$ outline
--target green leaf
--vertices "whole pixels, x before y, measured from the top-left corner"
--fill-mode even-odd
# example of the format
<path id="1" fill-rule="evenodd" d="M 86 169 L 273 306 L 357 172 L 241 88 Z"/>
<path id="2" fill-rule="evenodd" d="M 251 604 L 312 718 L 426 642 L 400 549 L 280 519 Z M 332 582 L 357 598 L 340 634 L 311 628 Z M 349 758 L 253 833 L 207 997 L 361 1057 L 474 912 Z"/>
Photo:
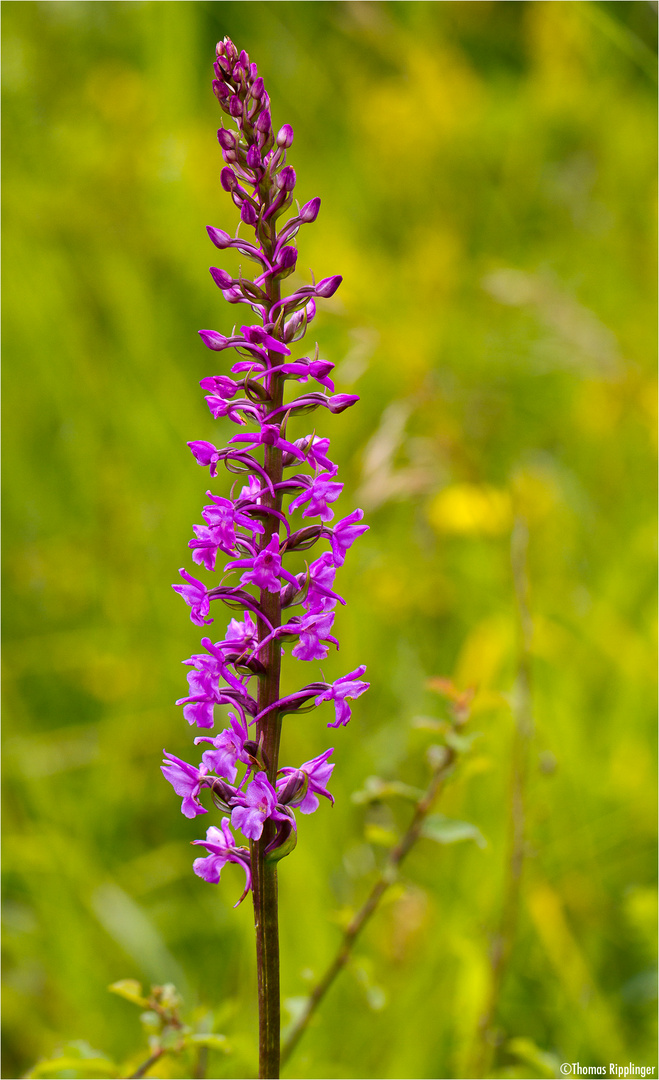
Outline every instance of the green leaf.
<path id="1" fill-rule="evenodd" d="M 159 1014 L 152 1010 L 147 1010 L 140 1015 L 140 1020 L 145 1028 L 149 1031 L 158 1032 L 162 1025 L 162 1020 Z"/>
<path id="2" fill-rule="evenodd" d="M 142 985 L 137 980 L 131 979 L 124 979 L 111 984 L 108 988 L 109 991 L 143 1008 L 148 1005 L 148 1001 L 142 996 Z"/>
<path id="3" fill-rule="evenodd" d="M 309 996 L 295 996 L 283 999 L 283 1004 L 290 1017 L 291 1024 L 295 1024 L 299 1021 L 306 1010 L 309 1002 Z"/>
<path id="4" fill-rule="evenodd" d="M 72 1072 L 81 1080 L 93 1080 L 97 1077 L 101 1078 L 106 1077 L 115 1078 L 119 1076 L 119 1067 L 109 1059 L 102 1055 L 81 1057 L 70 1054 L 38 1062 L 26 1076 L 30 1080 L 38 1080 L 38 1078 L 56 1078 L 62 1073 L 70 1077 Z"/>
<path id="5" fill-rule="evenodd" d="M 176 1051 L 182 1049 L 183 1035 L 179 1028 L 169 1026 L 165 1028 L 160 1036 L 159 1043 L 163 1050 Z"/>
<path id="6" fill-rule="evenodd" d="M 365 781 L 363 789 L 354 793 L 351 797 L 352 803 L 361 804 L 377 801 L 393 796 L 402 797 L 416 803 L 425 793 L 421 790 L 398 781 L 386 781 L 376 776 L 368 776 Z"/>
<path id="7" fill-rule="evenodd" d="M 374 981 L 372 975 L 372 963 L 364 957 L 353 962 L 353 973 L 357 980 L 365 990 L 367 1002 L 370 1008 L 374 1011 L 379 1011 L 386 1007 L 387 1001 L 387 996 L 383 988 Z"/>
<path id="8" fill-rule="evenodd" d="M 446 744 L 458 754 L 467 753 L 471 748 L 474 741 L 482 736 L 482 732 L 474 732 L 467 735 L 462 735 L 457 733 L 453 730 L 449 730 L 445 735 Z"/>
<path id="9" fill-rule="evenodd" d="M 449 726 L 446 721 L 420 715 L 414 717 L 411 721 L 411 726 L 417 729 L 434 732 L 441 731 L 445 731 Z"/>
<path id="10" fill-rule="evenodd" d="M 374 823 L 366 824 L 365 831 L 365 838 L 368 842 L 382 847 L 389 848 L 393 847 L 398 841 L 398 837 L 396 833 L 389 829 L 383 827 Z"/>
<path id="11" fill-rule="evenodd" d="M 231 1050 L 226 1038 L 224 1035 L 217 1033 L 195 1033 L 186 1037 L 185 1041 L 187 1045 L 204 1046 L 210 1049 L 221 1051 L 228 1054 Z"/>
<path id="12" fill-rule="evenodd" d="M 473 824 L 448 818 L 440 814 L 430 814 L 424 821 L 421 831 L 421 835 L 442 844 L 449 844 L 471 839 L 481 848 L 486 847 L 486 841 L 479 829 Z"/>
<path id="13" fill-rule="evenodd" d="M 370 1008 L 374 1011 L 380 1011 L 386 1006 L 387 1002 L 386 994 L 382 987 L 374 985 L 368 987 L 366 991 L 367 1001 Z"/>
<path id="14" fill-rule="evenodd" d="M 559 1068 L 560 1062 L 555 1055 L 542 1051 L 531 1039 L 523 1037 L 517 1037 L 508 1041 L 505 1047 L 506 1051 L 532 1067 L 541 1077 L 551 1078 L 560 1076 Z"/>
<path id="15" fill-rule="evenodd" d="M 57 1056 L 46 1060 L 40 1060 L 26 1076 L 30 1078 L 49 1077 L 57 1076 L 61 1073 L 69 1077 L 72 1071 L 83 1080 L 91 1080 L 96 1077 L 116 1077 L 119 1073 L 119 1066 L 100 1051 L 93 1048 L 84 1040 L 73 1040 L 57 1051 Z"/>
<path id="16" fill-rule="evenodd" d="M 78 1056 L 86 1061 L 90 1059 L 100 1059 L 109 1061 L 106 1055 L 102 1052 L 94 1048 L 85 1040 L 71 1040 L 65 1046 L 65 1050 L 70 1052 L 74 1055 Z"/>

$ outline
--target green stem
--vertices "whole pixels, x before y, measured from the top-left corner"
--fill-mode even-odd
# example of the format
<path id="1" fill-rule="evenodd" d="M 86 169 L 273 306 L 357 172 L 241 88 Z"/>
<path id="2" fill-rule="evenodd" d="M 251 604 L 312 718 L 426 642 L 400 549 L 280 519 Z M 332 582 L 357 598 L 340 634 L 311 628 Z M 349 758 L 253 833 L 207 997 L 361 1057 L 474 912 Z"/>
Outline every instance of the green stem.
<path id="1" fill-rule="evenodd" d="M 261 838 L 250 843 L 257 960 L 259 1020 L 259 1077 L 263 1080 L 276 1080 L 279 1076 L 280 1014 L 277 863 L 267 862 L 264 852 L 275 834 L 271 821 L 266 821 Z M 258 655 L 267 670 L 259 681 L 257 702 L 259 713 L 280 698 L 281 645 L 274 639 Z M 271 710 L 258 724 L 256 738 L 262 745 L 268 779 L 274 787 L 276 780 L 281 730 L 281 718 L 277 710 Z M 260 595 L 260 609 L 273 628 L 281 625 L 280 595 L 262 588 Z M 266 446 L 263 466 L 273 485 L 282 482 L 282 452 L 279 448 Z M 279 408 L 283 401 L 284 381 L 275 375 L 269 378 L 266 385 L 271 398 L 270 410 Z M 279 521 L 273 514 L 264 519 L 265 532 L 261 539 L 260 550 L 267 546 L 272 536 L 279 533 Z M 281 512 L 281 497 L 266 493 L 262 498 L 263 504 Z M 268 287 L 268 299 L 272 303 L 279 299 L 279 282 Z M 260 642 L 269 635 L 269 629 L 259 618 L 258 635 Z M 270 355 L 273 366 L 277 365 L 277 354 Z"/>

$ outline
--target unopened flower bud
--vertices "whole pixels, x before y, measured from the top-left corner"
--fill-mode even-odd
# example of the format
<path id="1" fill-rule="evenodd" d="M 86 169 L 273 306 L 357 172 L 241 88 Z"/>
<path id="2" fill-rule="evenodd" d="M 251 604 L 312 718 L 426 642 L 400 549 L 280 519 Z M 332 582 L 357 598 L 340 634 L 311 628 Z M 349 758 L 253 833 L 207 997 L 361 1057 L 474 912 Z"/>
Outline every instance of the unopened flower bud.
<path id="1" fill-rule="evenodd" d="M 288 270 L 293 268 L 296 263 L 298 255 L 297 249 L 291 246 L 286 246 L 281 250 L 277 263 L 278 269 L 283 270 Z"/>
<path id="2" fill-rule="evenodd" d="M 227 347 L 228 339 L 224 336 L 215 331 L 209 330 L 200 330 L 198 333 L 207 347 L 216 351 L 220 351 Z"/>
<path id="3" fill-rule="evenodd" d="M 232 117 L 237 118 L 242 116 L 243 110 L 243 106 L 240 98 L 238 95 L 234 95 L 229 102 L 229 112 Z"/>
<path id="4" fill-rule="evenodd" d="M 337 394 L 327 399 L 327 407 L 332 414 L 338 414 L 354 404 L 359 400 L 359 396 L 346 394 Z"/>
<path id="5" fill-rule="evenodd" d="M 229 289 L 233 284 L 233 278 L 223 269 L 215 267 L 210 267 L 209 270 L 211 275 L 217 286 L 221 289 Z"/>
<path id="6" fill-rule="evenodd" d="M 266 670 L 263 664 L 255 657 L 247 658 L 244 654 L 227 652 L 226 655 L 227 661 L 233 663 L 237 673 L 244 675 L 256 674 L 260 676 L 264 674 Z"/>
<path id="7" fill-rule="evenodd" d="M 261 769 L 267 769 L 268 765 L 268 760 L 263 750 L 263 746 L 254 740 L 246 740 L 243 746 L 243 750 L 252 760 L 252 764 Z"/>
<path id="8" fill-rule="evenodd" d="M 220 102 L 223 101 L 231 95 L 232 92 L 221 80 L 217 79 L 212 81 L 213 92 Z"/>
<path id="9" fill-rule="evenodd" d="M 214 779 L 210 786 L 212 798 L 215 805 L 222 811 L 230 811 L 237 791 L 221 779 Z"/>
<path id="10" fill-rule="evenodd" d="M 216 395 L 226 400 L 231 400 L 243 385 L 225 376 L 211 376 L 200 380 L 200 384 L 201 388 L 207 390 Z"/>
<path id="11" fill-rule="evenodd" d="M 223 230 L 218 229 L 214 227 L 208 226 L 206 228 L 209 236 L 214 245 L 220 249 L 225 249 L 231 244 L 232 240 L 229 234 Z"/>
<path id="12" fill-rule="evenodd" d="M 249 76 L 252 81 L 256 80 L 258 76 L 258 69 L 256 63 L 251 63 L 249 70 Z"/>
<path id="13" fill-rule="evenodd" d="M 235 174 L 231 168 L 226 165 L 221 171 L 220 177 L 221 185 L 225 191 L 230 192 L 237 186 L 237 179 Z"/>
<path id="14" fill-rule="evenodd" d="M 296 177 L 295 170 L 290 166 L 285 166 L 277 176 L 276 181 L 277 186 L 282 190 L 289 192 L 294 189 L 296 182 Z"/>
<path id="15" fill-rule="evenodd" d="M 271 118 L 268 110 L 264 109 L 260 114 L 256 123 L 256 129 L 263 134 L 268 134 L 271 129 Z"/>
<path id="16" fill-rule="evenodd" d="M 236 60 L 238 56 L 237 49 L 229 37 L 225 37 L 223 41 L 225 48 L 225 54 L 228 60 L 233 64 Z"/>
<path id="17" fill-rule="evenodd" d="M 264 89 L 264 82 L 261 77 L 257 77 L 254 82 L 250 90 L 251 96 L 256 99 L 260 99 L 263 93 Z"/>
<path id="18" fill-rule="evenodd" d="M 241 82 L 244 81 L 245 71 L 242 65 L 239 63 L 234 66 L 232 74 L 232 79 L 237 82 Z"/>
<path id="19" fill-rule="evenodd" d="M 312 320 L 316 312 L 316 305 L 312 298 L 304 308 L 292 315 L 290 319 L 285 322 L 284 327 L 284 340 L 287 344 L 294 340 L 299 330 L 304 328 L 308 322 Z"/>
<path id="20" fill-rule="evenodd" d="M 258 220 L 258 216 L 254 208 L 246 198 L 242 203 L 240 216 L 242 221 L 249 226 L 255 226 Z"/>
<path id="21" fill-rule="evenodd" d="M 295 770 L 288 777 L 283 787 L 278 790 L 278 802 L 284 805 L 289 803 L 299 795 L 308 784 L 308 778 L 305 773 L 300 770 Z"/>
<path id="22" fill-rule="evenodd" d="M 316 295 L 325 298 L 329 298 L 335 293 L 342 281 L 342 276 L 336 275 L 322 280 L 315 285 L 315 291 Z"/>
<path id="23" fill-rule="evenodd" d="M 316 197 L 304 204 L 300 211 L 299 218 L 305 223 L 311 223 L 315 221 L 318 215 L 321 202 L 320 197 Z"/>
<path id="24" fill-rule="evenodd" d="M 290 583 L 289 583 L 280 591 L 280 605 L 282 609 L 287 607 L 298 597 L 300 590 L 297 586 Z"/>
<path id="25" fill-rule="evenodd" d="M 249 169 L 253 170 L 261 168 L 262 164 L 260 151 L 256 144 L 252 144 L 249 148 L 246 157 L 246 162 Z"/>
<path id="26" fill-rule="evenodd" d="M 229 303 L 239 303 L 243 298 L 243 294 L 240 286 L 236 285 L 228 289 L 222 291 L 223 298 Z"/>
<path id="27" fill-rule="evenodd" d="M 246 51 L 242 50 L 239 57 L 239 61 L 242 67 L 246 70 L 249 68 L 249 57 Z"/>
<path id="28" fill-rule="evenodd" d="M 303 528 L 292 534 L 283 544 L 282 550 L 290 551 L 294 550 L 301 551 L 306 550 L 315 544 L 322 534 L 324 527 L 317 525 L 312 525 Z M 291 458 L 290 462 L 284 461 L 284 465 L 299 463 L 299 459 L 295 458 L 289 453 L 282 456 Z"/>
<path id="29" fill-rule="evenodd" d="M 292 126 L 288 124 L 284 124 L 280 129 L 277 135 L 276 141 L 278 146 L 283 149 L 287 149 L 292 145 L 294 137 L 294 132 Z"/>
<path id="30" fill-rule="evenodd" d="M 217 133 L 218 141 L 223 150 L 234 150 L 236 143 L 236 136 L 230 131 L 221 127 Z"/>

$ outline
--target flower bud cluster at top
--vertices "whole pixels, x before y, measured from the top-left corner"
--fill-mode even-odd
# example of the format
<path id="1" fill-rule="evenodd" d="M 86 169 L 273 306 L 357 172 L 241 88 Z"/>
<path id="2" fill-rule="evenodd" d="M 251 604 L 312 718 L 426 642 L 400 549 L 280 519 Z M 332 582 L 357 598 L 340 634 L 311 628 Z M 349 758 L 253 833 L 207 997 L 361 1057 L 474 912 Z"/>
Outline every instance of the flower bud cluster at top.
<path id="1" fill-rule="evenodd" d="M 290 346 L 302 338 L 316 313 L 315 297 L 331 297 L 343 279 L 337 275 L 299 287 L 283 298 L 280 284 L 296 267 L 297 250 L 292 244 L 302 224 L 316 221 L 321 200 L 312 198 L 277 231 L 277 220 L 292 206 L 297 175 L 285 158 L 294 138 L 290 124 L 273 133 L 269 98 L 255 64 L 226 37 L 217 47 L 213 93 L 238 130 L 219 128 L 218 139 L 225 163 L 220 182 L 239 209 L 241 222 L 256 233 L 253 243 L 211 226 L 206 231 L 218 249 L 232 249 L 257 264 L 258 274 L 251 280 L 212 266 L 209 273 L 229 304 L 244 304 L 257 317 L 227 337 L 213 330 L 199 330 L 203 342 L 212 351 L 236 350 L 231 372 L 201 379 L 211 415 L 254 430 L 234 435 L 222 449 L 205 440 L 188 443 L 196 461 L 215 477 L 220 463 L 231 473 L 244 475 L 243 485 L 227 497 L 210 492 L 190 542 L 193 562 L 215 573 L 219 553 L 226 558 L 219 584 L 210 587 L 181 568 L 182 583 L 173 586 L 189 606 L 191 620 L 200 627 L 211 623 L 210 602 L 216 600 L 243 611 L 242 618 L 231 618 L 222 641 L 201 638 L 204 651 L 183 662 L 189 666 L 189 695 L 178 701 L 188 722 L 202 729 L 213 729 L 215 705 L 230 705 L 229 726 L 215 735 L 200 735 L 194 742 L 208 744 L 197 767 L 167 753 L 162 771 L 182 800 L 182 811 L 189 819 L 207 812 L 200 800 L 201 791 L 208 788 L 214 805 L 228 816 L 207 831 L 206 839 L 194 841 L 209 853 L 193 862 L 196 875 L 216 883 L 226 862 L 240 863 L 246 874 L 245 897 L 251 886 L 250 850 L 237 845 L 229 824 L 257 842 L 270 821 L 265 858 L 275 861 L 292 851 L 296 838 L 295 809 L 311 814 L 319 805 L 318 794 L 334 802 L 326 786 L 334 766 L 328 762 L 331 748 L 298 768 L 278 768 L 271 731 L 284 714 L 305 711 L 330 700 L 335 705 L 334 727 L 348 723 L 351 713 L 348 702 L 367 690 L 363 665 L 332 683 L 317 680 L 282 698 L 279 689 L 279 666 L 284 644 L 292 644 L 292 656 L 301 661 L 323 660 L 337 640 L 331 635 L 336 604 L 345 602 L 333 589 L 335 573 L 355 539 L 367 529 L 359 509 L 330 526 L 343 485 L 336 480 L 338 469 L 328 456 L 330 441 L 312 433 L 291 441 L 287 436 L 288 419 L 324 408 L 338 414 L 359 400 L 355 395 L 336 394 L 330 375 L 334 365 L 314 355 L 292 358 Z M 295 575 L 283 565 L 288 552 L 305 552 L 324 540 L 330 546 Z M 285 382 L 308 383 L 311 378 L 319 386 L 283 403 Z M 298 510 L 318 523 L 293 525 L 291 516 Z"/>

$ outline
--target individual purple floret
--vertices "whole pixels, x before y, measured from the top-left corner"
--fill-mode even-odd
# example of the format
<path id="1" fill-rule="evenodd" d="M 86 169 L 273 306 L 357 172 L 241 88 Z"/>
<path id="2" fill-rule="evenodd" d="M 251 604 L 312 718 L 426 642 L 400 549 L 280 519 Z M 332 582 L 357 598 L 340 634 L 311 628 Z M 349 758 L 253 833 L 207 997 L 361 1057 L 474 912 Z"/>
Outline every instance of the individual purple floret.
<path id="1" fill-rule="evenodd" d="M 289 816 L 280 809 L 278 803 L 277 792 L 269 782 L 265 773 L 261 771 L 256 774 L 255 778 L 248 786 L 245 792 L 241 797 L 241 803 L 232 810 L 231 822 L 234 827 L 240 829 L 245 836 L 253 840 L 259 840 L 263 831 L 264 822 L 269 818 L 275 821 L 289 821 Z"/>
<path id="2" fill-rule="evenodd" d="M 217 472 L 216 466 L 220 458 L 220 453 L 214 445 L 205 441 L 195 441 L 187 443 L 198 463 L 203 466 L 210 466 L 210 473 L 211 477 L 215 477 Z"/>
<path id="3" fill-rule="evenodd" d="M 302 814 L 312 813 L 319 807 L 318 795 L 323 795 L 334 805 L 334 798 L 326 788 L 335 764 L 328 764 L 328 759 L 333 752 L 333 747 L 322 754 L 303 764 L 297 769 L 286 767 L 279 770 L 281 778 L 277 782 L 277 789 L 280 799 L 288 805 L 298 808 Z"/>
<path id="4" fill-rule="evenodd" d="M 191 559 L 204 581 L 181 569 L 182 582 L 173 586 L 189 607 L 191 621 L 200 628 L 212 623 L 210 604 L 220 600 L 231 610 L 227 628 L 201 640 L 201 650 L 186 660 L 188 693 L 178 701 L 186 721 L 203 732 L 195 738 L 202 761 L 192 765 L 166 752 L 162 772 L 182 799 L 182 813 L 192 819 L 214 806 L 225 816 L 195 843 L 209 854 L 194 861 L 194 873 L 215 884 L 227 862 L 241 865 L 247 878 L 242 898 L 253 888 L 260 958 L 275 957 L 276 942 L 264 943 L 274 921 L 263 913 L 276 902 L 276 863 L 293 849 L 297 839 L 295 811 L 310 815 L 324 799 L 335 802 L 327 787 L 334 767 L 329 749 L 299 767 L 278 767 L 281 718 L 332 701 L 336 712 L 332 727 L 348 724 L 352 702 L 367 689 L 363 666 L 330 683 L 316 670 L 301 689 L 282 696 L 279 683 L 282 655 L 317 665 L 339 641 L 333 634 L 336 611 L 346 602 L 335 589 L 335 575 L 355 540 L 367 530 L 361 509 L 334 518 L 344 487 L 330 453 L 330 439 L 315 432 L 317 417 L 341 416 L 359 400 L 356 395 L 334 391 L 333 363 L 320 357 L 319 347 L 298 347 L 317 315 L 317 299 L 331 299 L 343 281 L 339 274 L 303 281 L 298 250 L 305 229 L 320 213 L 320 198 L 296 203 L 297 176 L 287 157 L 295 139 L 291 125 L 273 129 L 270 99 L 256 65 L 227 38 L 217 45 L 213 90 L 226 119 L 217 136 L 222 159 L 221 186 L 235 209 L 235 221 L 226 228 L 207 226 L 215 263 L 219 252 L 232 252 L 232 267 L 210 266 L 210 284 L 230 305 L 242 305 L 223 328 L 198 331 L 215 369 L 199 382 L 211 415 L 219 425 L 214 441 L 194 440 L 187 443 L 194 458 L 214 480 L 223 466 L 233 483 L 208 493 L 188 543 Z M 250 846 L 238 847 L 230 827 L 241 831 Z M 295 270 L 294 287 L 286 294 L 283 286 Z M 274 970 L 267 978 L 259 967 L 259 979 L 273 986 Z M 273 1064 L 262 1065 L 262 1075 L 275 1076 Z M 237 433 L 227 436 L 226 424 L 236 425 Z M 251 280 L 244 269 L 250 261 L 254 268 Z"/>
<path id="5" fill-rule="evenodd" d="M 245 743 L 250 739 L 245 718 L 240 719 L 230 712 L 231 728 L 222 730 L 216 737 L 202 736 L 195 738 L 195 745 L 204 742 L 212 744 L 213 749 L 205 751 L 202 755 L 202 766 L 208 771 L 214 772 L 218 777 L 227 779 L 230 783 L 234 783 L 237 775 L 237 765 L 239 761 L 249 767 L 251 757 L 244 751 Z"/>
<path id="6" fill-rule="evenodd" d="M 328 726 L 335 727 L 347 724 L 351 718 L 351 710 L 347 703 L 347 699 L 353 699 L 358 697 L 368 689 L 369 684 L 360 680 L 359 676 L 363 675 L 366 669 L 363 665 L 354 671 L 338 679 L 315 699 L 315 704 L 319 705 L 324 701 L 333 700 L 335 705 L 336 719 L 334 723 L 329 723 Z"/>
<path id="7" fill-rule="evenodd" d="M 183 567 L 178 571 L 188 584 L 184 585 L 175 584 L 171 587 L 181 595 L 191 609 L 191 620 L 199 626 L 211 623 L 213 619 L 207 619 L 203 617 L 210 612 L 209 604 L 208 591 L 205 585 L 197 579 L 193 578 Z"/>
<path id="8" fill-rule="evenodd" d="M 172 785 L 177 795 L 182 796 L 183 801 L 181 811 L 186 817 L 191 818 L 208 812 L 200 803 L 198 797 L 208 771 L 208 767 L 204 765 L 197 769 L 173 755 L 163 751 L 167 760 L 161 769 L 165 777 Z"/>
<path id="9" fill-rule="evenodd" d="M 328 507 L 328 503 L 334 502 L 340 497 L 344 484 L 332 481 L 329 473 L 321 473 L 313 478 L 309 486 L 289 504 L 289 511 L 296 510 L 299 506 L 310 503 L 303 511 L 302 517 L 320 517 L 323 522 L 331 521 L 335 513 Z"/>
<path id="10" fill-rule="evenodd" d="M 193 870 L 198 876 L 211 883 L 219 883 L 221 871 L 228 861 L 242 866 L 246 876 L 246 882 L 245 889 L 234 907 L 238 906 L 246 897 L 251 887 L 251 881 L 250 858 L 248 849 L 243 847 L 237 847 L 229 826 L 228 818 L 224 817 L 221 822 L 221 827 L 210 826 L 206 835 L 206 840 L 193 840 L 191 844 L 205 847 L 209 853 L 208 857 L 196 859 L 193 864 Z"/>
<path id="11" fill-rule="evenodd" d="M 281 589 L 280 576 L 295 583 L 296 579 L 287 571 L 283 569 L 281 561 L 279 540 L 276 534 L 272 534 L 269 543 L 250 559 L 239 559 L 226 564 L 225 570 L 247 568 L 241 577 L 241 584 L 251 584 L 270 592 L 279 593 Z"/>
<path id="12" fill-rule="evenodd" d="M 363 518 L 363 511 L 358 509 L 335 525 L 331 531 L 330 536 L 334 561 L 337 567 L 343 565 L 346 553 L 358 537 L 368 530 L 369 526 L 358 524 Z"/>

